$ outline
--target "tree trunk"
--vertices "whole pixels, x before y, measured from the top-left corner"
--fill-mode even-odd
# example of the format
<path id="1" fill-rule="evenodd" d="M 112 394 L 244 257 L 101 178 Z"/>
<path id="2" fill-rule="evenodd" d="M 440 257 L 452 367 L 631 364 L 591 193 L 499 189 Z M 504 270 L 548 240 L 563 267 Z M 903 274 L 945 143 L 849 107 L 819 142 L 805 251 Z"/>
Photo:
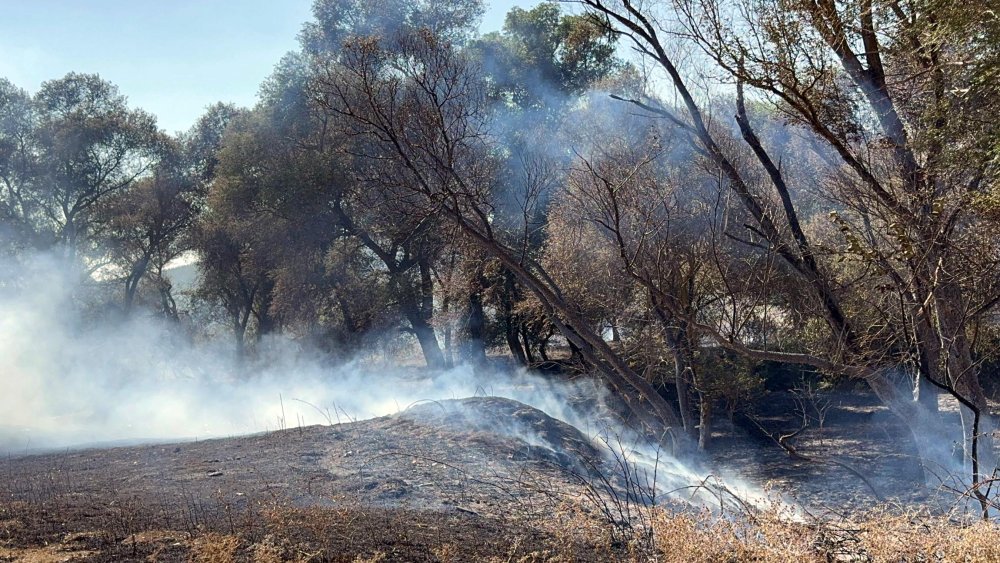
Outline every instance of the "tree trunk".
<path id="1" fill-rule="evenodd" d="M 527 355 L 522 347 L 516 326 L 513 326 L 513 318 L 509 318 L 507 323 L 505 323 L 505 340 L 512 355 L 519 365 L 528 365 Z"/>
<path id="2" fill-rule="evenodd" d="M 443 333 L 443 351 L 446 367 L 450 368 L 454 366 L 455 358 L 455 354 L 453 338 L 453 328 L 449 325 L 444 328 Z"/>
<path id="3" fill-rule="evenodd" d="M 930 383 L 926 381 L 926 376 L 919 372 L 915 377 L 914 382 L 914 398 L 930 413 L 939 413 L 938 399 L 939 393 L 937 389 L 933 387 Z"/>
<path id="4" fill-rule="evenodd" d="M 426 363 L 429 368 L 436 369 L 444 369 L 446 366 L 444 356 L 438 343 L 433 327 L 422 318 L 408 318 L 414 334 L 417 339 Z"/>
<path id="5" fill-rule="evenodd" d="M 918 401 L 928 412 L 935 413 L 939 413 L 938 397 L 939 393 L 937 388 L 932 385 L 927 379 L 927 375 L 930 369 L 924 367 L 926 364 L 922 364 L 921 368 L 918 370 L 913 379 L 913 392 L 914 400 Z"/>
<path id="6" fill-rule="evenodd" d="M 251 312 L 249 308 L 234 318 L 233 331 L 235 350 L 237 361 L 242 361 L 246 355 L 246 333 Z"/>
<path id="7" fill-rule="evenodd" d="M 694 439 L 696 432 L 694 405 L 691 399 L 691 386 L 693 382 L 693 367 L 691 363 L 692 355 L 685 334 L 676 327 L 676 323 L 672 322 L 669 313 L 658 305 L 655 295 L 650 294 L 651 303 L 662 327 L 664 336 L 674 361 L 674 379 L 677 396 L 679 414 L 685 431 Z"/>
<path id="8" fill-rule="evenodd" d="M 453 337 L 454 328 L 452 320 L 449 317 L 451 306 L 451 297 L 446 291 L 442 301 L 441 309 L 442 315 L 447 320 L 443 329 L 443 350 L 446 367 L 451 368 L 454 364 L 455 355 Z"/>
<path id="9" fill-rule="evenodd" d="M 255 339 L 257 342 L 265 335 L 276 332 L 280 327 L 280 319 L 275 317 L 271 310 L 271 305 L 273 301 L 274 291 L 274 282 L 267 280 L 262 280 L 259 286 L 260 288 L 257 294 L 259 301 L 254 308 L 254 313 L 257 320 L 257 328 Z"/>
<path id="10" fill-rule="evenodd" d="M 698 437 L 698 451 L 705 451 L 710 447 L 712 430 L 711 424 L 712 420 L 712 403 L 711 399 L 707 398 L 705 394 L 700 393 L 700 417 Z"/>
<path id="11" fill-rule="evenodd" d="M 691 381 L 690 376 L 691 372 L 676 353 L 674 357 L 675 381 L 675 387 L 678 398 L 678 411 L 685 431 L 693 437 L 695 433 L 694 414 L 693 404 L 691 400 Z"/>
<path id="12" fill-rule="evenodd" d="M 520 341 L 523 345 L 523 349 L 526 357 L 526 365 L 532 365 L 536 363 L 532 350 L 530 338 L 527 330 L 523 323 L 522 323 L 519 329 L 518 333 L 520 337 Z"/>
<path id="13" fill-rule="evenodd" d="M 485 344 L 485 332 L 486 318 L 482 301 L 482 296 L 478 288 L 474 288 L 469 294 L 463 327 L 462 360 L 475 365 L 485 363 L 487 359 Z"/>
<path id="14" fill-rule="evenodd" d="M 163 277 L 161 272 L 158 276 L 158 288 L 161 304 L 161 311 L 165 318 L 174 322 L 179 322 L 179 317 L 176 302 L 172 294 L 172 285 L 167 279 Z"/>
<path id="15" fill-rule="evenodd" d="M 997 466 L 997 461 L 993 446 L 992 431 L 994 427 L 985 392 L 980 383 L 978 368 L 972 358 L 972 346 L 966 331 L 968 320 L 965 315 L 966 307 L 960 289 L 953 280 L 940 285 L 935 294 L 935 304 L 939 326 L 940 339 L 946 360 L 946 373 L 936 379 L 940 382 L 946 382 L 954 397 L 965 405 L 962 410 L 963 434 L 963 449 L 966 459 L 979 468 L 978 480 L 990 475 Z"/>
<path id="16" fill-rule="evenodd" d="M 521 344 L 518 332 L 518 317 L 513 310 L 518 298 L 515 275 L 509 270 L 505 268 L 502 272 L 502 293 L 500 297 L 501 321 L 504 328 L 505 341 L 512 356 L 519 365 L 528 365 L 527 355 Z"/>
<path id="17" fill-rule="evenodd" d="M 429 368 L 436 369 L 444 369 L 446 365 L 445 358 L 437 339 L 434 329 L 430 321 L 433 316 L 433 291 L 434 287 L 430 265 L 424 260 L 420 260 L 418 264 L 420 276 L 420 283 L 416 291 L 403 291 L 400 305 L 403 315 L 409 323 L 413 334 L 417 339 L 426 363 Z"/>
<path id="18" fill-rule="evenodd" d="M 139 285 L 147 270 L 150 259 L 149 256 L 143 256 L 137 262 L 133 264 L 125 281 L 125 290 L 123 302 L 123 311 L 126 316 L 130 314 Z"/>

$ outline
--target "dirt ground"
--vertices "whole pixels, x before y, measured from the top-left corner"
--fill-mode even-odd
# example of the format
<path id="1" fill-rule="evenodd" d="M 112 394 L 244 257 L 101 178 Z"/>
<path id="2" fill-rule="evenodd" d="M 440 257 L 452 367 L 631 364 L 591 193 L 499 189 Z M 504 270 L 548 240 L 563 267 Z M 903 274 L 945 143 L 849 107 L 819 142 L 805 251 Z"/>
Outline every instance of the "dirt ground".
<path id="1" fill-rule="evenodd" d="M 390 560 L 435 560 L 430 547 L 455 544 L 458 552 L 473 550 L 476 558 L 543 551 L 556 540 L 524 523 L 556 510 L 563 499 L 581 495 L 580 483 L 570 475 L 570 457 L 480 428 L 472 428 L 435 404 L 396 416 L 331 426 L 314 426 L 226 439 L 64 452 L 8 458 L 0 462 L 0 560 L 117 560 L 154 554 L 159 559 L 186 559 L 186 539 L 210 532 L 264 537 L 280 528 L 286 538 L 288 523 L 301 519 L 314 524 L 323 520 L 323 541 L 302 541 L 330 554 L 386 553 Z M 491 413 L 494 421 L 522 418 L 570 452 L 574 446 L 596 453 L 575 430 L 517 402 L 481 397 L 468 401 L 468 407 Z"/>
<path id="2" fill-rule="evenodd" d="M 835 517 L 858 512 L 880 503 L 909 507 L 919 507 L 942 513 L 967 510 L 971 506 L 957 494 L 969 480 L 968 467 L 963 468 L 961 445 L 957 443 L 939 444 L 951 453 L 953 464 L 947 467 L 922 463 L 907 427 L 870 393 L 832 392 L 823 395 L 822 404 L 825 409 L 821 424 L 812 405 L 806 405 L 811 418 L 809 427 L 789 442 L 809 460 L 797 459 L 776 443 L 774 436 L 791 433 L 801 427 L 801 404 L 792 393 L 770 393 L 753 418 L 737 415 L 731 423 L 721 422 L 710 454 L 715 467 L 731 468 L 751 482 L 764 484 L 816 515 Z M 958 405 L 952 398 L 938 396 L 941 423 L 956 429 L 960 428 Z"/>
<path id="3" fill-rule="evenodd" d="M 0 561 L 222 560 L 283 560 L 516 561 L 529 556 L 557 552 L 570 540 L 540 523 L 582 508 L 599 518 L 603 510 L 592 493 L 613 491 L 622 481 L 603 480 L 615 467 L 586 436 L 532 408 L 506 399 L 482 397 L 422 405 L 398 415 L 331 426 L 314 426 L 218 440 L 59 452 L 0 460 Z M 832 399 L 822 427 L 810 428 L 795 439 L 798 449 L 818 458 L 839 460 L 840 464 L 792 459 L 761 431 L 784 432 L 797 425 L 791 396 L 771 396 L 772 412 L 759 413 L 752 422 L 739 417 L 717 426 L 712 454 L 699 462 L 703 472 L 733 474 L 766 487 L 811 513 L 833 515 L 862 510 L 882 501 L 946 510 L 956 497 L 926 486 L 902 426 L 872 399 L 853 394 Z M 614 556 L 594 545 L 578 545 L 572 552 L 602 560 Z"/>

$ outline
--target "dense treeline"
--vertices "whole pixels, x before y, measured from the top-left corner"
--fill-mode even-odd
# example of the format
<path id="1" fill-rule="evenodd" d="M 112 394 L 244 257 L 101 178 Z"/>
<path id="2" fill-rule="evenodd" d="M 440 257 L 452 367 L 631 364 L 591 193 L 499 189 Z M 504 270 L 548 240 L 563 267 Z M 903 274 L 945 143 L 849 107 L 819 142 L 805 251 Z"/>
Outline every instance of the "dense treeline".
<path id="1" fill-rule="evenodd" d="M 966 449 L 977 484 L 992 472 L 987 395 L 997 340 L 996 306 L 1000 298 L 997 179 L 1000 23 L 993 12 L 957 2 L 679 0 L 667 6 L 583 0 L 572 14 L 553 3 L 509 11 L 502 32 L 475 34 L 483 6 L 476 0 L 437 2 L 318 0 L 297 50 L 278 63 L 253 109 L 214 105 L 188 133 L 171 138 L 99 76 L 73 74 L 44 84 L 34 96 L 0 81 L 0 207 L 3 253 L 16 259 L 37 250 L 55 251 L 116 286 L 115 312 L 129 316 L 138 307 L 182 321 L 165 267 L 183 253 L 197 255 L 200 274 L 194 303 L 229 331 L 242 354 L 270 332 L 287 334 L 337 355 L 352 356 L 381 339 L 413 339 L 429 367 L 482 362 L 493 348 L 528 366 L 553 361 L 603 375 L 641 421 L 667 432 L 680 448 L 690 439 L 707 448 L 714 411 L 738 409 L 762 388 L 762 375 L 781 365 L 866 384 L 921 437 L 949 437 L 936 415 L 938 391 L 962 402 Z"/>

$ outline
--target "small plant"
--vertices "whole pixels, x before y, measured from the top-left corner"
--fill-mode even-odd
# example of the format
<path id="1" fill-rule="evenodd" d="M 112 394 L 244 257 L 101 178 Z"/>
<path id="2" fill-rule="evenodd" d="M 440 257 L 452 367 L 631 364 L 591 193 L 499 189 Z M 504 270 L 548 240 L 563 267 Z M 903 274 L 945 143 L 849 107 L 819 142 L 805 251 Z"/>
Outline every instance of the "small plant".
<path id="1" fill-rule="evenodd" d="M 814 422 L 819 429 L 823 429 L 830 409 L 834 406 L 832 402 L 818 386 L 808 381 L 804 381 L 791 391 L 796 403 L 796 412 L 801 418 L 804 426 L 809 426 Z"/>

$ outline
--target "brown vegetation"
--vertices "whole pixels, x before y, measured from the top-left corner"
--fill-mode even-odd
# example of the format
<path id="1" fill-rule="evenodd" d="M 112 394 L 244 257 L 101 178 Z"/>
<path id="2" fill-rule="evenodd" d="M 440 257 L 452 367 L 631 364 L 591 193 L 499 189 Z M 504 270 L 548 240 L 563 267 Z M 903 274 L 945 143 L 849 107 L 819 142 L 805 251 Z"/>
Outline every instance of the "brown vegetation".
<path id="1" fill-rule="evenodd" d="M 566 503 L 550 515 L 517 524 L 465 514 L 359 507 L 299 509 L 279 506 L 261 512 L 255 520 L 236 523 L 214 522 L 189 530 L 164 529 L 153 524 L 121 530 L 121 519 L 143 520 L 142 507 L 134 507 L 132 513 L 107 513 L 90 525 L 67 519 L 68 514 L 45 514 L 27 507 L 6 505 L 0 509 L 4 519 L 0 528 L 0 560 L 33 562 L 64 561 L 190 561 L 220 563 L 239 561 L 266 563 L 281 561 L 474 561 L 511 562 L 628 561 L 706 562 L 731 561 L 790 562 L 860 561 L 881 562 L 916 561 L 1000 561 L 996 524 L 985 522 L 962 523 L 925 514 L 875 510 L 847 521 L 800 521 L 778 508 L 723 516 L 691 509 L 649 508 L 649 527 L 635 530 L 624 543 L 589 505 Z M 47 530 L 25 534 L 26 529 Z"/>

